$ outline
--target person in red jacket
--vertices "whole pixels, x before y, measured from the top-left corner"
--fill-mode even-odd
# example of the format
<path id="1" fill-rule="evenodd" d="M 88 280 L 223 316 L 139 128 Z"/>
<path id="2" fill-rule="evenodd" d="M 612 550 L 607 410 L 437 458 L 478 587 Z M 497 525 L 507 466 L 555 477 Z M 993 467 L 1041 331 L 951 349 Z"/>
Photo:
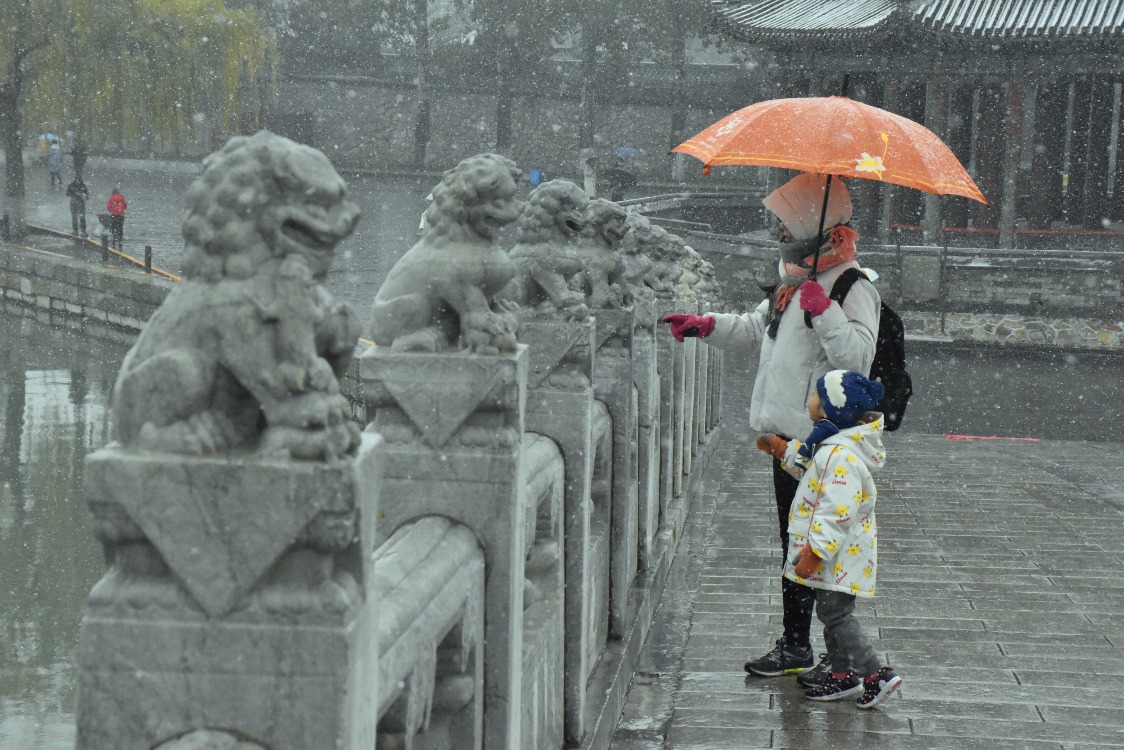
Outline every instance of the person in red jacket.
<path id="1" fill-rule="evenodd" d="M 123 238 L 123 231 L 127 202 L 125 196 L 121 193 L 119 188 L 114 188 L 107 202 L 106 207 L 110 215 L 110 227 L 111 233 L 110 244 L 118 250 L 122 250 Z"/>

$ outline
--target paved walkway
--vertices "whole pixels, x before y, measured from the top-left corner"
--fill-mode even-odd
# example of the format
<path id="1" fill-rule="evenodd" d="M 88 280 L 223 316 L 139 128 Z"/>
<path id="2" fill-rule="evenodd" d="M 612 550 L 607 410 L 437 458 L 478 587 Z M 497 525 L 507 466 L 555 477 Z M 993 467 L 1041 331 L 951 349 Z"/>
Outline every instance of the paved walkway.
<path id="1" fill-rule="evenodd" d="M 1124 498 L 1118 478 L 1124 475 L 1124 444 L 1070 442 L 963 442 L 930 435 L 892 434 L 887 440 L 888 465 L 879 478 L 880 584 L 877 599 L 860 601 L 858 613 L 876 649 L 906 680 L 898 694 L 874 711 L 859 711 L 851 702 L 813 703 L 804 699 L 793 678 L 747 678 L 742 662 L 767 650 L 780 632 L 779 582 L 780 558 L 768 462 L 753 446 L 742 404 L 731 402 L 747 388 L 753 365 L 728 359 L 728 421 L 686 530 L 613 746 L 616 750 L 790 748 L 892 748 L 899 750 L 1041 748 L 1045 750 L 1124 747 Z M 822 645 L 818 622 L 813 623 L 814 647 Z"/>

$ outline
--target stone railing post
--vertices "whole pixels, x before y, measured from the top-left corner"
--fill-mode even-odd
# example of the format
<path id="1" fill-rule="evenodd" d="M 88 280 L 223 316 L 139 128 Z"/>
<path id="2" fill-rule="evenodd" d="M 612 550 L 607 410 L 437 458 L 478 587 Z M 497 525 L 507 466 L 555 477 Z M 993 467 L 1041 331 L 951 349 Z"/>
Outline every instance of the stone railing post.
<path id="1" fill-rule="evenodd" d="M 596 397 L 608 406 L 613 425 L 613 464 L 610 545 L 610 613 L 609 632 L 614 637 L 619 637 L 624 633 L 628 592 L 637 572 L 638 513 L 637 500 L 636 448 L 632 349 L 634 326 L 633 310 L 597 310 L 595 322 L 594 389 Z"/>
<path id="2" fill-rule="evenodd" d="M 679 396 L 683 353 L 682 347 L 663 328 L 657 332 L 656 342 L 660 383 L 660 475 L 659 479 L 660 513 L 664 516 L 675 494 L 675 466 L 676 404 Z"/>
<path id="3" fill-rule="evenodd" d="M 108 570 L 90 592 L 80 634 L 76 748 L 83 750 L 258 746 L 272 750 L 370 750 L 377 741 L 379 670 L 372 564 L 382 464 L 380 438 L 361 434 L 337 381 L 349 368 L 360 327 L 353 309 L 332 299 L 324 287 L 336 244 L 350 234 L 361 214 L 346 197 L 346 186 L 323 153 L 263 130 L 249 137 L 235 136 L 208 158 L 188 195 L 182 280 L 143 328 L 122 364 L 114 386 L 112 418 L 116 443 L 87 457 L 84 478 L 94 533 L 104 547 Z"/>
<path id="4" fill-rule="evenodd" d="M 661 512 L 659 498 L 660 472 L 660 403 L 661 395 L 656 342 L 656 308 L 654 298 L 638 298 L 633 307 L 635 324 L 632 349 L 633 377 L 637 392 L 637 449 L 639 570 L 647 570 L 655 537 L 658 532 Z"/>
<path id="5" fill-rule="evenodd" d="M 574 322 L 525 315 L 520 324 L 518 338 L 529 345 L 530 361 L 526 413 L 526 430 L 547 436 L 559 446 L 565 461 L 565 646 L 564 718 L 566 739 L 572 744 L 579 744 L 586 731 L 583 712 L 588 677 L 593 666 L 590 640 L 595 570 L 592 565 L 591 532 L 593 469 L 594 465 L 592 365 L 594 334 L 592 321 Z"/>
<path id="6" fill-rule="evenodd" d="M 374 746 L 377 717 L 378 664 L 370 590 L 370 564 L 381 470 L 378 437 L 366 435 L 355 458 L 329 462 L 258 458 L 197 458 L 109 447 L 88 456 L 84 484 L 96 534 L 105 546 L 110 569 L 91 592 L 81 630 L 76 747 L 80 750 L 112 750 L 153 747 L 182 733 L 224 727 L 275 750 L 303 750 L 326 747 L 368 750 Z"/>
<path id="7" fill-rule="evenodd" d="M 520 720 L 524 585 L 525 520 L 522 439 L 524 430 L 528 356 L 525 345 L 512 352 L 492 356 L 458 352 L 437 354 L 393 351 L 387 347 L 373 347 L 360 357 L 360 377 L 370 420 L 367 430 L 381 435 L 385 441 L 386 473 L 380 500 L 380 541 L 401 525 L 423 516 L 444 516 L 468 527 L 481 539 L 485 552 L 484 748 L 516 749 L 521 735 Z"/>
<path id="8" fill-rule="evenodd" d="M 688 338 L 681 344 L 672 340 L 671 354 L 673 358 L 673 376 L 675 385 L 672 408 L 672 436 L 670 463 L 672 495 L 676 498 L 684 493 L 683 478 L 690 472 L 690 454 L 691 450 L 689 434 L 693 410 L 693 392 L 695 376 L 695 354 L 697 342 L 695 338 Z M 679 301 L 667 313 L 687 313 L 698 314 L 698 304 Z"/>

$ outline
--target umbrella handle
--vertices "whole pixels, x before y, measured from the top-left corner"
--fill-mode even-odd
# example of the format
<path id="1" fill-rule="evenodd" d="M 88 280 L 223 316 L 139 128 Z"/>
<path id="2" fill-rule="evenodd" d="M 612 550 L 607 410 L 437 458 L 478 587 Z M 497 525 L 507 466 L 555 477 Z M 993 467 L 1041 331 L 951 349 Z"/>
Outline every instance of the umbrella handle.
<path id="1" fill-rule="evenodd" d="M 809 278 L 813 280 L 817 277 L 818 261 L 823 241 L 823 234 L 833 174 L 828 174 L 825 186 L 825 193 L 821 210 L 821 215 L 817 235 L 816 247 L 814 252 L 812 270 Z"/>

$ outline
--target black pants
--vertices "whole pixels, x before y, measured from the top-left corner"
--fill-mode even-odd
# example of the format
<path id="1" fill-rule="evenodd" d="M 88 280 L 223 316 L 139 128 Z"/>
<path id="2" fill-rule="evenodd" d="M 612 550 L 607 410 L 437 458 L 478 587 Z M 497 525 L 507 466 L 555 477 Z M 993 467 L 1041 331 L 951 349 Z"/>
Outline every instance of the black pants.
<path id="1" fill-rule="evenodd" d="M 784 635 L 789 645 L 802 648 L 809 644 L 810 630 L 816 595 L 815 590 L 782 577 L 781 581 Z M 773 479 L 779 522 L 779 527 L 783 560 L 787 560 L 789 545 L 788 523 L 790 508 L 800 482 L 785 471 L 778 460 L 773 459 Z"/>
<path id="2" fill-rule="evenodd" d="M 123 229 L 125 217 L 122 215 L 111 215 L 110 224 L 111 233 L 110 244 L 116 247 L 117 250 L 121 250 L 123 241 Z"/>
<path id="3" fill-rule="evenodd" d="M 71 213 L 73 233 L 77 235 L 85 236 L 87 232 L 85 212 L 85 208 L 79 208 L 71 206 Z"/>

